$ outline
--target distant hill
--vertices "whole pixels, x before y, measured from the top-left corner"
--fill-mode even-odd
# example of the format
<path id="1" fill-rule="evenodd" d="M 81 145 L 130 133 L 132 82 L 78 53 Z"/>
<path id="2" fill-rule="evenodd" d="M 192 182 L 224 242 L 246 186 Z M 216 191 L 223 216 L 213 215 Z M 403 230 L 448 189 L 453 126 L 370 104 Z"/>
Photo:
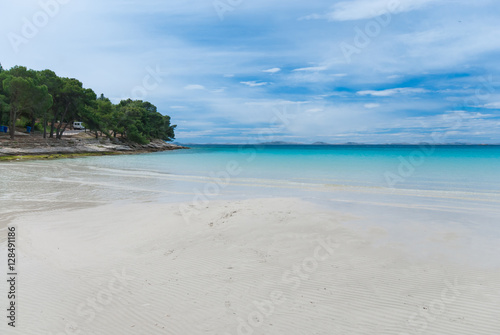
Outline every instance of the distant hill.
<path id="1" fill-rule="evenodd" d="M 257 144 L 259 145 L 299 145 L 303 143 L 292 142 L 278 141 L 273 141 L 271 142 L 265 142 Z"/>
<path id="2" fill-rule="evenodd" d="M 318 141 L 313 143 L 288 142 L 284 141 L 271 141 L 273 142 L 253 143 L 202 143 L 204 144 L 196 143 L 188 143 L 172 142 L 172 144 L 183 146 L 273 146 L 290 146 L 294 145 L 309 146 L 367 146 L 420 146 L 424 145 L 429 146 L 429 145 L 436 146 L 466 146 L 489 145 L 496 146 L 500 145 L 500 143 L 496 144 L 479 144 L 458 142 L 448 143 L 407 143 L 403 142 L 399 143 L 361 143 L 357 142 L 335 143 L 330 143 Z"/>

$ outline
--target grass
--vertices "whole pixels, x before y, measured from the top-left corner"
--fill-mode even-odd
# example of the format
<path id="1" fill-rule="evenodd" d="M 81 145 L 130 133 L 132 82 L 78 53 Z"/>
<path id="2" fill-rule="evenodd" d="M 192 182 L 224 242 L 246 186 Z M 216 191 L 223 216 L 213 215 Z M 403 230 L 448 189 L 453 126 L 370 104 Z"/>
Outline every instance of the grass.
<path id="1" fill-rule="evenodd" d="M 120 152 L 97 152 L 95 153 L 81 153 L 59 154 L 51 154 L 31 155 L 27 155 L 5 156 L 0 156 L 0 162 L 10 161 L 27 160 L 49 160 L 69 158 L 73 158 L 93 156 L 117 155 L 124 154 Z"/>

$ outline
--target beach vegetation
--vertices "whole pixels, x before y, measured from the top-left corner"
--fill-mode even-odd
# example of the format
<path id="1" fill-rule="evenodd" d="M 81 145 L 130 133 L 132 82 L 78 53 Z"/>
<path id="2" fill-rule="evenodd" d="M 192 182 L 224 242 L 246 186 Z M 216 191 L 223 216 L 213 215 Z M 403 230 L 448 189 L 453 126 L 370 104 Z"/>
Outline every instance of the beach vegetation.
<path id="1" fill-rule="evenodd" d="M 120 138 L 140 144 L 146 144 L 155 139 L 171 141 L 175 138 L 175 125 L 172 126 L 170 117 L 159 112 L 156 106 L 147 101 L 127 99 L 115 104 L 102 94 L 98 97 L 92 89 L 84 87 L 81 81 L 74 78 L 59 77 L 51 70 L 35 71 L 22 66 L 15 66 L 8 70 L 4 70 L 0 64 L 0 125 L 8 126 L 11 139 L 15 138 L 15 131 L 25 131 L 28 127 L 43 134 L 43 138 L 47 137 L 61 139 L 65 131 L 72 128 L 74 122 L 83 122 L 84 130 L 91 132 L 95 137 Z"/>

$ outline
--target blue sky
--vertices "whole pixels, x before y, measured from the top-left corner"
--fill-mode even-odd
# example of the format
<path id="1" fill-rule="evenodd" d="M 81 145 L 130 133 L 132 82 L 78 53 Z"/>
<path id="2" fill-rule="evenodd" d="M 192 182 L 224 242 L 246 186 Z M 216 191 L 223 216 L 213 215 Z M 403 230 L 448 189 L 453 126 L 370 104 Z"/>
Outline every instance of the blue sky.
<path id="1" fill-rule="evenodd" d="M 500 143 L 500 2 L 491 0 L 354 0 L 350 1 L 194 0 L 132 0 L 88 1 L 69 0 L 13 1 L 0 0 L 0 62 L 7 68 L 19 64 L 39 70 L 49 68 L 60 75 L 79 79 L 98 94 L 103 93 L 115 102 L 127 97 L 142 98 L 158 106 L 160 112 L 170 115 L 177 126 L 177 141 L 185 143 L 253 143 L 266 141 L 395 143 L 442 142 Z"/>

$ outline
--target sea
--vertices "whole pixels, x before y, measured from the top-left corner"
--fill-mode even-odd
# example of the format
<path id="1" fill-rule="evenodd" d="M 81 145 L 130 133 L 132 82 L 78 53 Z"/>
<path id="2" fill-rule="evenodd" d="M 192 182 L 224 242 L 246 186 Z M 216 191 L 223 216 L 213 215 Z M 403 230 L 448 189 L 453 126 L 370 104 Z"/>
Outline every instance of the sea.
<path id="1" fill-rule="evenodd" d="M 163 201 L 177 201 L 186 200 L 184 196 L 200 193 L 209 198 L 229 196 L 301 196 L 308 190 L 325 192 L 343 190 L 399 192 L 403 190 L 414 193 L 445 192 L 449 194 L 482 196 L 497 199 L 500 194 L 500 146 L 484 146 L 462 145 L 457 146 L 407 145 L 234 145 L 193 145 L 189 149 L 134 155 L 101 156 L 47 161 L 13 162 L 0 164 L 0 183 L 3 198 L 17 197 L 40 188 L 51 192 L 52 197 L 70 188 L 73 195 L 83 200 L 130 199 L 144 199 L 157 198 Z M 104 194 L 99 194 L 98 190 L 105 190 Z M 31 170 L 24 167 L 36 167 Z"/>

